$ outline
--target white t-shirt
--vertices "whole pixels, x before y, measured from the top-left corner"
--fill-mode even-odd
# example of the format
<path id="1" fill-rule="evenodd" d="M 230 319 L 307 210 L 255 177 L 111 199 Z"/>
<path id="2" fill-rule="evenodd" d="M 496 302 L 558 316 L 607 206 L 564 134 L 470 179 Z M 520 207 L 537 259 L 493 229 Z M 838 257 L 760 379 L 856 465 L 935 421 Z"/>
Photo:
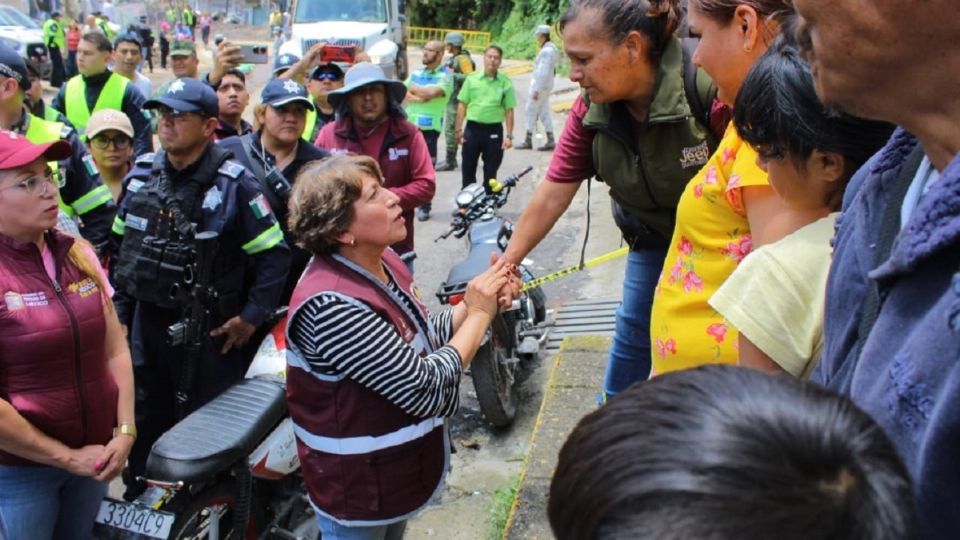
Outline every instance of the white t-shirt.
<path id="1" fill-rule="evenodd" d="M 921 199 L 927 193 L 931 186 L 939 180 L 940 174 L 932 165 L 928 157 L 925 155 L 918 168 L 917 172 L 906 193 L 901 208 L 901 229 L 905 227 L 913 213 L 919 205 Z"/>
<path id="2" fill-rule="evenodd" d="M 747 256 L 711 298 L 709 302 L 727 321 L 783 369 L 795 377 L 806 379 L 813 370 L 822 350 L 826 283 L 832 255 L 830 241 L 834 234 L 834 226 L 837 214 L 833 213 L 797 230 L 777 242 L 760 247 Z"/>

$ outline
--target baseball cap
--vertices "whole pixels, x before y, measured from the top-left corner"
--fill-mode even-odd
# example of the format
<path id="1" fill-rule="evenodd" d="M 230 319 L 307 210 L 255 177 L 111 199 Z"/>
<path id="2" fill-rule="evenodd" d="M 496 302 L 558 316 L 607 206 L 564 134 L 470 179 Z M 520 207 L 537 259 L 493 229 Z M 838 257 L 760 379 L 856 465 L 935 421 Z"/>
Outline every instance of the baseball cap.
<path id="1" fill-rule="evenodd" d="M 72 155 L 72 147 L 67 141 L 61 140 L 40 144 L 35 144 L 19 134 L 6 130 L 0 130 L 0 170 L 9 170 L 27 165 L 42 157 L 46 161 L 58 161 L 66 159 Z"/>
<path id="2" fill-rule="evenodd" d="M 546 25 L 538 25 L 535 30 L 535 35 L 545 35 L 549 36 L 551 32 L 550 31 L 550 26 Z"/>
<path id="3" fill-rule="evenodd" d="M 29 74 L 23 59 L 19 54 L 7 45 L 0 43 L 0 75 L 17 80 L 21 88 L 25 90 L 29 89 L 31 84 Z"/>
<path id="4" fill-rule="evenodd" d="M 275 61 L 272 72 L 275 77 L 281 72 L 291 68 L 295 64 L 300 61 L 300 57 L 293 54 L 286 53 L 278 56 Z"/>
<path id="5" fill-rule="evenodd" d="M 183 112 L 198 112 L 210 117 L 219 117 L 219 103 L 216 95 L 210 86 L 196 79 L 190 78 L 178 78 L 169 85 L 162 97 L 146 101 L 143 106 L 144 109 L 152 109 L 164 107 Z"/>
<path id="6" fill-rule="evenodd" d="M 171 45 L 169 56 L 188 56 L 196 54 L 196 46 L 194 42 L 183 40 L 176 40 Z"/>
<path id="7" fill-rule="evenodd" d="M 120 111 L 112 109 L 101 109 L 92 114 L 85 129 L 85 135 L 88 140 L 100 133 L 109 130 L 116 130 L 132 138 L 134 137 L 134 131 L 129 117 L 124 113 Z"/>
<path id="8" fill-rule="evenodd" d="M 311 73 L 310 78 L 315 80 L 316 75 L 326 73 L 331 73 L 335 75 L 338 79 L 342 79 L 344 76 L 344 72 L 342 68 L 337 64 L 331 62 L 326 64 L 318 65 Z"/>
<path id="9" fill-rule="evenodd" d="M 273 79 L 267 83 L 261 94 L 261 103 L 275 107 L 279 107 L 294 102 L 302 102 L 309 110 L 314 110 L 315 107 L 305 87 L 295 81 L 288 79 L 284 80 L 278 79 Z"/>

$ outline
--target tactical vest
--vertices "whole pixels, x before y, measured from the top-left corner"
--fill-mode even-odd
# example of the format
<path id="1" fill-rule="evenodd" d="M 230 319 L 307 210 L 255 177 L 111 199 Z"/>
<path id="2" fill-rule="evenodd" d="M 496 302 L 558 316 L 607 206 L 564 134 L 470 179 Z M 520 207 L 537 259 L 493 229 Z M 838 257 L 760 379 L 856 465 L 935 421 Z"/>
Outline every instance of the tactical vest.
<path id="1" fill-rule="evenodd" d="M 165 308 L 175 308 L 184 306 L 184 300 L 174 294 L 175 289 L 183 286 L 188 266 L 195 262 L 195 230 L 209 230 L 202 221 L 202 197 L 214 184 L 220 165 L 229 159 L 230 153 L 223 152 L 195 172 L 192 178 L 177 178 L 176 185 L 164 169 L 166 161 L 163 151 L 154 155 L 148 154 L 138 159 L 138 166 L 145 157 L 153 158 L 150 175 L 145 181 L 132 176 L 127 184 L 124 205 L 126 212 L 122 230 L 123 240 L 113 269 L 117 287 L 139 301 Z M 219 250 L 215 256 L 214 281 L 222 300 L 236 297 L 243 283 L 230 277 L 244 272 L 245 262 L 240 255 L 231 256 Z M 228 305 L 221 303 L 214 318 L 221 319 L 239 312 L 240 305 Z M 185 232 L 183 227 L 178 225 L 177 211 L 191 224 Z"/>
<path id="2" fill-rule="evenodd" d="M 67 83 L 64 100 L 65 104 L 65 113 L 68 119 L 81 135 L 93 112 L 104 109 L 122 110 L 123 99 L 129 80 L 115 73 L 111 73 L 101 90 L 92 112 L 89 108 L 86 97 L 86 83 L 81 74 L 70 79 Z"/>
<path id="3" fill-rule="evenodd" d="M 445 66 L 452 73 L 457 74 L 461 74 L 459 57 L 466 56 L 475 70 L 476 66 L 469 52 L 465 49 L 461 49 L 461 51 L 447 59 Z M 451 101 L 455 101 L 463 84 L 464 78 L 453 76 L 453 86 L 451 98 Z"/>
<path id="4" fill-rule="evenodd" d="M 293 421 L 304 479 L 311 501 L 325 515 L 345 525 L 375 525 L 393 523 L 404 519 L 424 506 L 441 484 L 447 467 L 449 447 L 445 439 L 443 418 L 419 418 L 408 414 L 381 395 L 348 378 L 319 374 L 312 371 L 288 335 L 287 393 L 290 416 Z M 361 302 L 394 326 L 399 336 L 424 356 L 441 346 L 430 326 L 418 321 L 426 320 L 427 312 L 411 292 L 412 278 L 397 254 L 387 249 L 382 260 L 397 284 L 420 308 L 416 315 L 383 284 L 346 259 L 337 255 L 315 257 L 299 282 L 291 300 L 291 320 L 306 301 L 318 294 L 334 291 L 354 303 Z"/>
<path id="5" fill-rule="evenodd" d="M 668 241 L 673 233 L 677 204 L 687 183 L 707 161 L 716 147 L 716 138 L 692 113 L 684 88 L 682 50 L 679 40 L 673 38 L 665 49 L 657 74 L 657 90 L 646 121 L 638 125 L 622 103 L 590 104 L 582 125 L 596 132 L 593 142 L 593 161 L 598 179 L 610 186 L 610 194 L 614 201 L 651 231 Z M 705 103 L 712 103 L 712 96 L 704 96 Z"/>

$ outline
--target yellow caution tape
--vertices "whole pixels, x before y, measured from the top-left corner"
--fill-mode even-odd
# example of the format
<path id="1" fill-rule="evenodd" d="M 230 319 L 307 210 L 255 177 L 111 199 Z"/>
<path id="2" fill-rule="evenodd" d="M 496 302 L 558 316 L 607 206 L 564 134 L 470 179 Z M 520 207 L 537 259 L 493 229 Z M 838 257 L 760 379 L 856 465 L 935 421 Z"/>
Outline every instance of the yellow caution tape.
<path id="1" fill-rule="evenodd" d="M 626 255 L 629 250 L 628 246 L 619 249 L 588 260 L 581 265 L 575 265 L 563 268 L 557 271 L 524 283 L 521 290 L 526 291 L 530 289 L 580 271 L 585 269 L 617 258 Z"/>

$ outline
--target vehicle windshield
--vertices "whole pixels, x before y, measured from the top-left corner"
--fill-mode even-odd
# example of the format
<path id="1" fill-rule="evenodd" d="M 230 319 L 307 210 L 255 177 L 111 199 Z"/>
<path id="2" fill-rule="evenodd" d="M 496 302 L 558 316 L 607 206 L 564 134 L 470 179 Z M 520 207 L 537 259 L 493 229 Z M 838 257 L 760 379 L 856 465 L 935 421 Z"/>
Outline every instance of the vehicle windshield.
<path id="1" fill-rule="evenodd" d="M 387 22 L 387 13 L 385 0 L 326 0 L 320 1 L 302 0 L 297 3 L 294 15 L 294 22 L 301 23 L 307 23 L 324 21 Z"/>
<path id="2" fill-rule="evenodd" d="M 9 26 L 19 26 L 34 29 L 39 29 L 41 25 L 26 15 L 8 6 L 0 6 L 0 25 Z"/>

